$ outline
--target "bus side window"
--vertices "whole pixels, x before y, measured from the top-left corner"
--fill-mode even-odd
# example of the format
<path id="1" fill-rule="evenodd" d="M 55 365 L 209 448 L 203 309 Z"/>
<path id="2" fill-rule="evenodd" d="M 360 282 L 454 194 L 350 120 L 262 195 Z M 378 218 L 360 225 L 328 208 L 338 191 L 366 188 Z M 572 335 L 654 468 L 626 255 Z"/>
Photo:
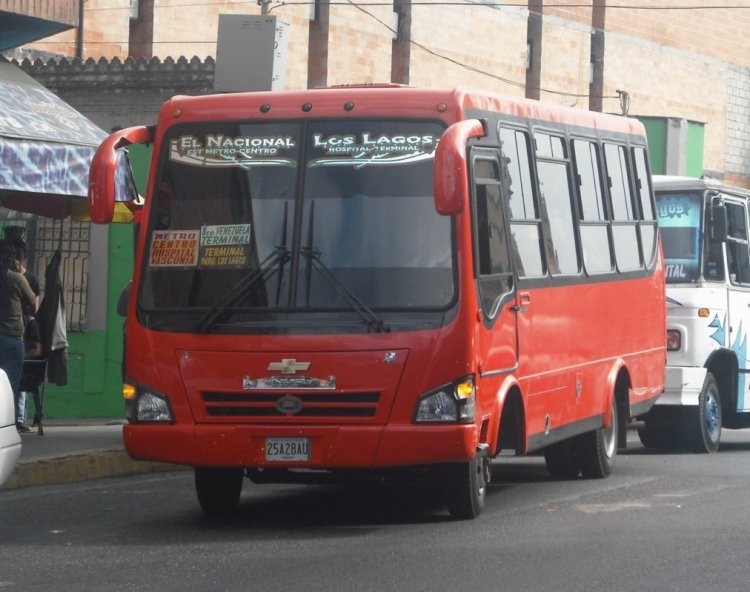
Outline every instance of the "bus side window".
<path id="1" fill-rule="evenodd" d="M 605 142 L 604 147 L 605 161 L 612 211 L 612 229 L 616 263 L 619 271 L 631 271 L 641 268 L 637 230 L 636 211 L 628 175 L 629 175 L 627 153 L 625 146 Z"/>
<path id="2" fill-rule="evenodd" d="M 475 213 L 475 229 L 477 254 L 479 291 L 483 310 L 491 318 L 496 315 L 497 305 L 502 295 L 510 292 L 512 287 L 512 272 L 508 247 L 506 224 L 500 185 L 499 164 L 496 159 L 475 158 L 473 162 Z"/>
<path id="3" fill-rule="evenodd" d="M 517 257 L 518 263 L 516 267 L 517 274 L 522 277 L 536 277 L 543 276 L 546 270 L 542 256 L 542 245 L 541 222 L 538 206 L 535 199 L 532 180 L 531 157 L 528 134 L 523 131 L 500 127 L 499 131 L 502 155 L 502 167 L 501 171 L 503 196 L 509 204 L 510 224 L 510 244 Z"/>
<path id="4" fill-rule="evenodd" d="M 731 282 L 739 284 L 750 284 L 750 254 L 748 242 L 747 214 L 744 206 L 736 203 L 726 202 L 727 215 L 728 221 L 727 256 L 728 268 Z"/>
<path id="5" fill-rule="evenodd" d="M 600 153 L 598 143 L 591 141 L 574 139 L 572 143 L 575 171 L 575 177 L 578 187 L 581 243 L 585 268 L 588 273 L 598 273 L 609 272 L 613 270 L 612 252 L 610 242 L 608 218 L 602 185 Z"/>
<path id="6" fill-rule="evenodd" d="M 639 225 L 644 262 L 648 265 L 652 261 L 656 251 L 657 224 L 651 194 L 651 187 L 646 150 L 640 146 L 632 149 L 635 166 L 635 174 L 636 188 L 638 193 L 640 210 L 640 221 Z"/>
<path id="7" fill-rule="evenodd" d="M 577 274 L 580 270 L 576 245 L 576 238 L 573 214 L 568 162 L 565 143 L 561 137 L 537 132 L 534 136 L 537 160 L 537 169 L 539 180 L 539 199 L 549 273 L 554 275 L 567 274 Z"/>

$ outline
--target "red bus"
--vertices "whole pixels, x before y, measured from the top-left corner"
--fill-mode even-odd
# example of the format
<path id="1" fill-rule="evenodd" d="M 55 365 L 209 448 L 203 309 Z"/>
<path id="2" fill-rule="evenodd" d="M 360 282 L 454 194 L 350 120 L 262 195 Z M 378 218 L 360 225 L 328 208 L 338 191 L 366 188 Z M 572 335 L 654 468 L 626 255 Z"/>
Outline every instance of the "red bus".
<path id="1" fill-rule="evenodd" d="M 94 222 L 108 223 L 118 200 L 137 208 L 124 147 L 132 143 L 153 143 L 153 157 L 138 232 L 136 263 L 126 327 L 126 448 L 131 457 L 193 466 L 198 500 L 205 514 L 227 514 L 237 506 L 245 477 L 255 483 L 337 477 L 345 471 L 385 477 L 410 475 L 441 488 L 447 508 L 454 518 L 474 518 L 483 508 L 493 460 L 502 451 L 522 455 L 542 450 L 550 473 L 557 478 L 603 478 L 611 472 L 618 445 L 625 445 L 627 420 L 646 413 L 663 390 L 665 359 L 665 289 L 644 129 L 638 121 L 466 89 L 429 90 L 393 85 L 369 85 L 310 90 L 175 97 L 164 104 L 155 126 L 117 130 L 99 147 L 90 172 L 89 210 Z"/>

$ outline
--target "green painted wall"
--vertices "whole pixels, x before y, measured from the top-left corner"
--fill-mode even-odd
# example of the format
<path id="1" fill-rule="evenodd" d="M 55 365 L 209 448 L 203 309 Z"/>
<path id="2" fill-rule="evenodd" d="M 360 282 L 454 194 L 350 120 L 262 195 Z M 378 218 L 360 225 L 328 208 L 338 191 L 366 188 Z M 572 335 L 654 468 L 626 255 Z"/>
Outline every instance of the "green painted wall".
<path id="1" fill-rule="evenodd" d="M 672 155 L 672 163 L 676 158 L 680 165 L 680 169 L 685 175 L 698 178 L 704 174 L 703 163 L 705 124 L 701 122 L 687 121 L 687 126 L 680 126 L 679 141 L 675 142 L 674 134 L 672 138 L 673 145 L 670 150 L 682 151 Z M 668 150 L 670 148 L 668 139 L 670 122 L 676 122 L 675 118 L 665 117 L 652 117 L 647 116 L 638 118 L 646 129 L 652 174 L 667 174 Z"/>
<path id="2" fill-rule="evenodd" d="M 116 314 L 116 305 L 120 292 L 132 275 L 133 263 L 133 226 L 129 224 L 114 224 L 109 227 L 109 262 L 106 281 L 107 313 L 106 325 L 104 331 L 88 331 L 77 333 L 68 333 L 68 384 L 62 387 L 52 384 L 48 384 L 44 416 L 54 418 L 76 418 L 87 417 L 118 418 L 123 415 L 123 404 L 121 396 L 121 371 L 123 318 Z M 97 281 L 92 277 L 88 281 Z"/>
<path id="3" fill-rule="evenodd" d="M 704 174 L 703 160 L 704 148 L 705 128 L 704 124 L 695 122 L 688 122 L 687 139 L 686 172 L 688 176 L 699 178 Z"/>
<path id="4" fill-rule="evenodd" d="M 649 150 L 650 164 L 652 174 L 664 174 L 666 167 L 667 122 L 665 118 L 650 118 L 645 117 L 639 118 L 646 130 Z"/>

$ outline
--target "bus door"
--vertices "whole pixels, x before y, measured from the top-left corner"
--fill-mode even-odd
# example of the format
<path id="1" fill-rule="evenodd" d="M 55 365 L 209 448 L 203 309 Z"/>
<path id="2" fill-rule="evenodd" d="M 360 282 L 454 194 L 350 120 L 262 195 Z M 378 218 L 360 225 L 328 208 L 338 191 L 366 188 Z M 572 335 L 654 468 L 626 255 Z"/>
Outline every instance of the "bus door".
<path id="1" fill-rule="evenodd" d="M 484 324 L 479 341 L 480 371 L 482 377 L 500 377 L 516 369 L 519 351 L 515 294 L 511 251 L 509 247 L 509 229 L 506 210 L 507 192 L 503 189 L 500 156 L 496 149 L 474 148 L 471 154 L 471 161 L 473 185 L 472 191 L 473 239 L 475 274 L 480 305 Z"/>
<path id="2" fill-rule="evenodd" d="M 750 384 L 747 374 L 750 369 L 748 365 L 748 331 L 750 331 L 750 248 L 747 205 L 746 201 L 727 197 L 722 201 L 727 215 L 727 229 L 726 246 L 727 268 L 729 279 L 728 310 L 725 328 L 726 336 L 726 345 L 736 353 L 739 369 L 737 411 L 750 411 L 750 395 L 747 390 Z"/>

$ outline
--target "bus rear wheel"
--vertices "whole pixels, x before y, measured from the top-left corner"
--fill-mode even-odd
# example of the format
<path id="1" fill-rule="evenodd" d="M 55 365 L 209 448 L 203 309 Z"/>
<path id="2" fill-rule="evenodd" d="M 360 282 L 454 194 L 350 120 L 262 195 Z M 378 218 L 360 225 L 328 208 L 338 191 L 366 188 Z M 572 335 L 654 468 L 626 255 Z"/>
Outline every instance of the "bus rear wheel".
<path id="1" fill-rule="evenodd" d="M 699 403 L 697 408 L 687 408 L 683 425 L 686 442 L 691 451 L 702 453 L 713 453 L 719 449 L 722 425 L 722 415 L 720 391 L 713 375 L 709 371 L 706 375 L 702 389 L 699 395 Z"/>
<path id="2" fill-rule="evenodd" d="M 452 517 L 459 520 L 475 519 L 484 509 L 487 485 L 490 475 L 490 461 L 485 454 L 478 454 L 472 460 L 462 463 L 449 463 L 442 466 L 442 474 L 445 502 Z"/>
<path id="3" fill-rule="evenodd" d="M 616 402 L 613 397 L 611 405 L 611 418 L 610 425 L 582 434 L 576 438 L 576 454 L 583 477 L 588 478 L 603 478 L 609 476 L 613 469 L 617 451 L 618 412 Z"/>
<path id="4" fill-rule="evenodd" d="M 208 516 L 225 516 L 233 512 L 238 504 L 243 484 L 244 470 L 235 468 L 205 468 L 195 467 L 194 472 L 194 478 L 196 491 L 199 503 L 204 513 Z"/>

